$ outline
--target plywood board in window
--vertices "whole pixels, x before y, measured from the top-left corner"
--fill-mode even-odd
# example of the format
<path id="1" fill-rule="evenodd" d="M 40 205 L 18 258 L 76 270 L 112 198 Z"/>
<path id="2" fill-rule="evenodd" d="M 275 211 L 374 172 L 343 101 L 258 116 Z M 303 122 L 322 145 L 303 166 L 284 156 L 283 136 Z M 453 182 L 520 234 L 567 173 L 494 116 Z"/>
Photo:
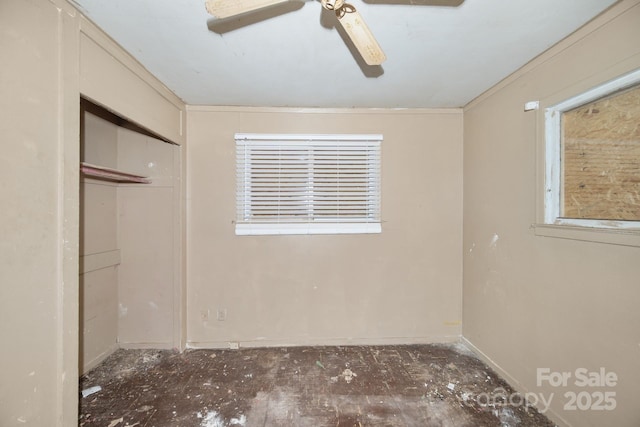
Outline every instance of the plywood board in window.
<path id="1" fill-rule="evenodd" d="M 640 220 L 640 85 L 596 101 L 570 111 L 563 114 L 563 157 L 562 161 L 563 173 L 563 217 L 571 218 L 621 220 Z"/>

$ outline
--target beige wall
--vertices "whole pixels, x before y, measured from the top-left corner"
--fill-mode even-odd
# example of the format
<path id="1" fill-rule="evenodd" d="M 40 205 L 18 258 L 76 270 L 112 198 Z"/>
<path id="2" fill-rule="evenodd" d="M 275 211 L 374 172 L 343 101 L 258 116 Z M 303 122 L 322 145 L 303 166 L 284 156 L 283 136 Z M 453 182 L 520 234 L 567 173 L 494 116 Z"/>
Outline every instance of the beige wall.
<path id="1" fill-rule="evenodd" d="M 544 166 L 537 148 L 542 139 L 537 122 L 543 111 L 524 113 L 524 102 L 568 97 L 640 66 L 640 6 L 638 1 L 623 1 L 616 7 L 465 108 L 464 153 L 464 337 L 497 366 L 522 391 L 550 394 L 555 393 L 551 416 L 562 425 L 587 426 L 639 426 L 640 418 L 637 402 L 640 380 L 640 287 L 640 248 L 537 236 L 531 226 L 535 223 L 541 197 L 536 177 Z M 618 374 L 619 384 L 606 390 L 616 392 L 617 406 L 615 411 L 564 411 L 565 391 L 586 391 L 581 388 L 536 387 L 536 368 L 573 372 L 580 367 L 596 372 L 601 367 Z M 585 389 L 589 392 L 604 389 Z"/>
<path id="2" fill-rule="evenodd" d="M 181 296 L 174 293 L 180 289 L 179 265 L 180 193 L 180 147 L 121 127 L 117 129 L 118 145 L 118 167 L 127 172 L 149 177 L 151 184 L 122 184 L 118 186 L 117 196 L 118 206 L 118 240 L 121 253 L 118 282 L 118 340 L 121 347 L 179 348 L 181 344 L 173 339 L 179 334 L 173 327 L 179 328 L 179 304 Z"/>
<path id="3" fill-rule="evenodd" d="M 118 266 L 120 262 L 120 251 L 117 238 L 118 218 L 117 184 L 112 182 L 82 177 L 80 193 L 80 318 L 81 325 L 80 344 L 80 372 L 84 373 L 99 363 L 117 348 L 118 328 Z M 83 112 L 81 146 L 81 160 L 93 164 L 117 169 L 118 126 L 89 112 Z"/>
<path id="4" fill-rule="evenodd" d="M 183 128 L 184 116 L 184 104 L 162 84 L 154 78 L 138 63 L 108 36 L 83 17 L 79 17 L 79 24 L 81 29 L 79 65 L 80 77 L 80 90 L 84 97 L 91 100 L 124 117 L 131 122 L 177 144 L 183 144 L 187 138 Z"/>
<path id="5" fill-rule="evenodd" d="M 193 346 L 227 346 L 229 341 L 240 342 L 242 346 L 265 346 L 283 344 L 403 343 L 458 340 L 460 333 L 461 308 L 462 116 L 460 110 L 407 111 L 367 110 L 296 110 L 200 108 L 192 107 L 188 112 L 189 149 L 188 154 L 188 341 Z M 382 235 L 307 236 L 234 236 L 235 202 L 235 132 L 310 133 L 380 133 L 384 135 L 382 150 Z M 227 310 L 226 321 L 216 321 L 217 309 Z"/>
<path id="6" fill-rule="evenodd" d="M 77 94 L 77 71 L 66 58 L 77 55 L 77 37 L 68 7 L 59 7 L 48 1 L 3 0 L 0 4 L 0 123 L 0 193 L 2 201 L 0 212 L 0 410 L 0 426 L 55 426 L 76 424 L 78 353 L 78 155 L 79 104 Z M 63 76 L 68 79 L 68 84 L 62 85 Z"/>
<path id="7" fill-rule="evenodd" d="M 110 39 L 84 18 L 66 0 L 2 0 L 0 4 L 0 108 L 0 137 L 3 147 L 0 157 L 0 192 L 3 202 L 0 213 L 0 340 L 3 349 L 0 353 L 0 426 L 77 426 L 79 351 L 79 169 L 80 99 L 82 86 L 92 100 L 116 112 L 136 107 L 131 120 L 159 135 L 178 143 L 184 143 L 186 137 L 183 128 L 184 104 Z M 182 299 L 182 229 L 178 226 L 176 252 L 178 284 L 174 308 L 179 319 L 184 314 Z M 94 68 L 81 67 L 81 59 L 85 65 L 93 55 L 100 57 L 100 64 L 114 73 L 96 73 Z M 174 330 L 174 342 L 183 342 L 184 335 L 179 324 Z M 90 38 L 93 44 L 83 43 L 80 53 L 81 37 Z M 176 210 L 181 213 L 182 201 L 178 201 Z M 127 96 L 112 96 L 125 90 Z"/>

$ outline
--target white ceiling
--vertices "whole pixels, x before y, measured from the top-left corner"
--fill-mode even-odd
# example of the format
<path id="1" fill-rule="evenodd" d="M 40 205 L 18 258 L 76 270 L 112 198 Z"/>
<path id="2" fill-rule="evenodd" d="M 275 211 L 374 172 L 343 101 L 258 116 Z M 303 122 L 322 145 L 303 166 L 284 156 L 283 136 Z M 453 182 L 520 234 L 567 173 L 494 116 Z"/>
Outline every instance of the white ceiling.
<path id="1" fill-rule="evenodd" d="M 273 9 L 230 22 L 215 21 L 206 11 L 202 0 L 74 0 L 77 7 L 133 55 L 151 72 L 189 105 L 320 107 L 436 108 L 461 107 L 542 52 L 587 22 L 616 1 L 609 0 L 351 0 L 368 24 L 389 59 L 380 67 L 367 67 L 351 49 L 334 26 L 336 17 L 323 10 L 319 1 L 309 0 L 300 7 Z"/>

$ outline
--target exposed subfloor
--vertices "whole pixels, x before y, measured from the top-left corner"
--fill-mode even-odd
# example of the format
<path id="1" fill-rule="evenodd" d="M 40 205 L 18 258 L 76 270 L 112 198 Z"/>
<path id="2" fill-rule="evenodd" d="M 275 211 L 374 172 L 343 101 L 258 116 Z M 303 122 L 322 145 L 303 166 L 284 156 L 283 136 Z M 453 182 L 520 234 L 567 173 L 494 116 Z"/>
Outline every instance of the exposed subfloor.
<path id="1" fill-rule="evenodd" d="M 81 391 L 99 385 L 102 390 L 81 399 L 79 426 L 125 427 L 178 426 L 220 427 L 227 426 L 294 426 L 298 427 L 427 426 L 451 427 L 514 426 L 554 426 L 551 422 L 513 393 L 512 389 L 488 367 L 460 344 L 446 345 L 315 347 L 226 350 L 188 350 L 183 353 L 154 350 L 119 350 L 99 366 L 81 378 Z"/>

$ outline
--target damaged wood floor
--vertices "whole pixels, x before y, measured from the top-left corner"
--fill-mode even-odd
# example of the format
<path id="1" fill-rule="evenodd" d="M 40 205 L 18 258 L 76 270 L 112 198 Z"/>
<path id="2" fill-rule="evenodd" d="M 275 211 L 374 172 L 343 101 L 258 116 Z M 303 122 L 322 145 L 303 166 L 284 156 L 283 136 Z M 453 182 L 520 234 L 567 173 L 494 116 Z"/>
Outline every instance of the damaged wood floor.
<path id="1" fill-rule="evenodd" d="M 99 366 L 81 378 L 81 391 L 100 385 L 101 390 L 80 400 L 79 426 L 126 427 L 195 426 L 199 427 L 260 426 L 332 427 L 397 426 L 481 427 L 488 426 L 550 427 L 554 424 L 520 399 L 512 398 L 513 389 L 464 347 L 459 345 L 315 347 L 226 350 L 189 350 L 183 353 L 155 350 L 119 350 Z"/>

